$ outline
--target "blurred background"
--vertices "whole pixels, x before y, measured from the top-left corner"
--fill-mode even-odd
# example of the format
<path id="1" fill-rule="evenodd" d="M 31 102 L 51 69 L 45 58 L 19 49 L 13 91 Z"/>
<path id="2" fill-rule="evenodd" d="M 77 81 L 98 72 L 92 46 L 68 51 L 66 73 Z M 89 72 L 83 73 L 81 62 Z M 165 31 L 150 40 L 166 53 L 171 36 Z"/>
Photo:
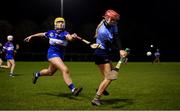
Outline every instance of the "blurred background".
<path id="1" fill-rule="evenodd" d="M 13 1 L 8 0 L 0 2 L 0 42 L 4 44 L 6 40 L 7 35 L 14 35 L 14 43 L 20 45 L 20 48 L 16 56 L 16 60 L 23 61 L 39 61 L 46 60 L 46 54 L 48 47 L 48 39 L 32 39 L 31 43 L 26 43 L 22 40 L 26 37 L 32 34 L 40 32 L 45 32 L 54 28 L 53 23 L 55 17 L 61 16 L 63 10 L 63 16 L 66 21 L 66 30 L 72 33 L 76 33 L 80 36 L 90 41 L 95 41 L 94 36 L 96 27 L 102 19 L 102 17 L 107 9 L 113 9 L 120 13 L 121 17 L 118 25 L 119 27 L 119 33 L 123 48 L 129 47 L 131 49 L 131 53 L 129 56 L 129 61 L 149 61 L 150 57 L 147 57 L 146 52 L 150 50 L 160 49 L 161 57 L 160 56 L 161 61 L 180 61 L 180 48 L 179 43 L 180 39 L 180 35 L 179 31 L 180 27 L 180 8 L 177 1 L 173 0 L 105 0 L 63 0 L 63 5 L 61 0 L 15 0 Z M 73 41 L 68 46 L 66 50 L 65 61 L 93 61 L 93 50 L 80 41 Z M 119 57 L 115 52 L 112 59 L 116 61 Z M 150 47 L 151 44 L 154 47 Z"/>

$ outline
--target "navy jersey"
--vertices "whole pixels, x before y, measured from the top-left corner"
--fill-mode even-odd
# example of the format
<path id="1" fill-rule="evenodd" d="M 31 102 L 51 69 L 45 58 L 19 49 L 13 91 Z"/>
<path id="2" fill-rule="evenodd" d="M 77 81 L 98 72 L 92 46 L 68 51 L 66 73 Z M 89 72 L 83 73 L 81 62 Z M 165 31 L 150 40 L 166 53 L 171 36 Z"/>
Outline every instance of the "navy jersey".
<path id="1" fill-rule="evenodd" d="M 49 43 L 50 45 L 48 51 L 48 59 L 55 57 L 59 57 L 63 59 L 64 57 L 64 47 L 67 46 L 68 42 L 66 39 L 66 35 L 70 33 L 66 31 L 59 32 L 59 33 L 55 30 L 51 30 L 45 33 L 45 37 L 49 39 Z"/>
<path id="2" fill-rule="evenodd" d="M 8 43 L 7 41 L 3 47 L 4 50 L 6 54 L 6 59 L 13 59 L 14 57 L 14 47 L 13 43 L 8 41 Z"/>
<path id="3" fill-rule="evenodd" d="M 160 57 L 160 51 L 159 53 L 158 51 L 154 53 L 155 58 L 156 57 Z"/>

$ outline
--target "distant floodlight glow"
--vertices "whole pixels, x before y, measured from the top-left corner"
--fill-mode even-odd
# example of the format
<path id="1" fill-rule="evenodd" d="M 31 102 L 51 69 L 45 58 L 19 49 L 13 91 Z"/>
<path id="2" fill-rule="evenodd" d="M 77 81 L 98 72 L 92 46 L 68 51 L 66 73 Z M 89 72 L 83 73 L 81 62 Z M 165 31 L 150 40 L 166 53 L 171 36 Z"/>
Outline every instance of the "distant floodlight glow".
<path id="1" fill-rule="evenodd" d="M 146 54 L 147 56 L 151 56 L 152 54 L 149 50 Z"/>

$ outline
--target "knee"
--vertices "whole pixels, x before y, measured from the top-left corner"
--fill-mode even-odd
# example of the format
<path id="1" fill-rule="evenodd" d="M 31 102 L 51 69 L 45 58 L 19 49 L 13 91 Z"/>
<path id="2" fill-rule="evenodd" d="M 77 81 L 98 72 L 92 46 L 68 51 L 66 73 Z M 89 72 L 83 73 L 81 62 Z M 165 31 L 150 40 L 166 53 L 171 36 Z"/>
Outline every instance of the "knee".
<path id="1" fill-rule="evenodd" d="M 5 67 L 7 68 L 11 68 L 13 66 L 10 64 Z"/>
<path id="2" fill-rule="evenodd" d="M 54 72 L 49 70 L 48 71 L 48 75 L 51 76 L 55 73 Z"/>
<path id="3" fill-rule="evenodd" d="M 69 74 L 69 69 L 67 68 L 63 68 L 62 71 L 63 74 Z"/>
<path id="4" fill-rule="evenodd" d="M 12 63 L 12 67 L 15 67 L 16 66 L 15 62 L 13 65 Z"/>

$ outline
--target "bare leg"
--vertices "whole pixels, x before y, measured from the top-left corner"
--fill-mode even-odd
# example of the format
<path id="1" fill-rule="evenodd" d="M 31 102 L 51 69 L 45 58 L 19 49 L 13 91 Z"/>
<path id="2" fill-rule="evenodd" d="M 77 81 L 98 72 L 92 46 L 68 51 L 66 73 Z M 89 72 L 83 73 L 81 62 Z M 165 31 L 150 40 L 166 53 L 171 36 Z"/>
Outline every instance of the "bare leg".
<path id="1" fill-rule="evenodd" d="M 33 77 L 33 84 L 35 84 L 39 76 L 52 76 L 56 71 L 58 68 L 62 73 L 62 75 L 65 82 L 68 86 L 72 92 L 74 96 L 78 96 L 82 89 L 83 88 L 75 88 L 74 84 L 72 83 L 72 79 L 71 79 L 69 71 L 67 67 L 59 57 L 55 57 L 50 59 L 49 60 L 50 64 L 48 69 L 42 69 L 41 71 L 36 73 Z"/>
<path id="2" fill-rule="evenodd" d="M 35 84 L 36 84 L 37 80 L 40 76 L 52 76 L 56 71 L 57 69 L 51 62 L 49 66 L 47 69 L 43 69 L 39 72 L 37 72 L 33 74 L 32 83 Z"/>
<path id="3" fill-rule="evenodd" d="M 10 68 L 11 66 L 11 64 L 8 59 L 7 64 L 8 65 L 1 65 L 2 68 Z"/>
<path id="4" fill-rule="evenodd" d="M 62 74 L 64 80 L 67 85 L 68 85 L 72 84 L 72 80 L 70 76 L 69 69 L 67 67 L 59 57 L 54 57 L 56 58 L 53 58 L 49 60 L 51 63 L 52 64 L 63 73 Z"/>
<path id="5" fill-rule="evenodd" d="M 100 84 L 98 90 L 96 94 L 101 96 L 103 92 L 104 91 L 105 91 L 108 86 L 111 82 L 111 80 L 109 80 L 104 77 L 104 79 Z M 111 70 L 112 65 L 108 63 L 106 64 L 99 65 L 99 69 L 100 69 L 104 76 L 110 72 Z"/>
<path id="6" fill-rule="evenodd" d="M 57 69 L 51 62 L 49 66 L 47 69 L 43 69 L 39 72 L 40 74 L 40 76 L 52 76 L 56 71 Z"/>
<path id="7" fill-rule="evenodd" d="M 1 66 L 3 62 L 1 58 L 0 59 L 0 66 Z"/>
<path id="8" fill-rule="evenodd" d="M 160 61 L 159 56 L 157 62 L 160 63 Z"/>
<path id="9" fill-rule="evenodd" d="M 14 59 L 10 60 L 9 61 L 11 65 L 10 73 L 13 74 L 14 72 L 15 67 L 15 63 Z"/>
<path id="10" fill-rule="evenodd" d="M 15 66 L 14 59 L 10 59 L 12 60 L 7 60 L 7 65 L 1 65 L 2 68 L 6 68 L 9 69 L 10 67 L 10 72 L 9 76 L 14 77 L 14 74 L 13 76 Z"/>
<path id="11" fill-rule="evenodd" d="M 104 77 L 103 81 L 100 83 L 98 90 L 95 96 L 94 95 L 94 99 L 91 101 L 92 105 L 96 105 L 97 106 L 101 105 L 100 98 L 101 97 L 103 93 L 107 88 L 110 84 L 112 80 L 109 80 Z M 105 76 L 111 71 L 112 65 L 113 64 L 107 63 L 105 64 L 103 64 L 99 65 L 99 68 L 100 70 L 103 74 Z"/>
<path id="12" fill-rule="evenodd" d="M 57 57 L 55 57 L 49 60 L 51 63 L 52 64 L 58 69 L 62 72 L 63 79 L 65 83 L 66 83 L 74 96 L 78 96 L 79 94 L 82 90 L 82 88 L 75 88 L 74 84 L 72 82 L 72 78 L 71 80 L 69 69 L 68 68 L 64 63 L 61 58 Z"/>

